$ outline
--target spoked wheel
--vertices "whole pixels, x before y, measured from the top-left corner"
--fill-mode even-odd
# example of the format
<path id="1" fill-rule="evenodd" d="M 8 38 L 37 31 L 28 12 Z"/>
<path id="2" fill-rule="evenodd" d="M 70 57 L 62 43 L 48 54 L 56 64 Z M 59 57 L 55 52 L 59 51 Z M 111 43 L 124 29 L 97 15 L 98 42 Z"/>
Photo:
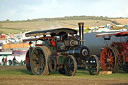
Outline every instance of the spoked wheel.
<path id="1" fill-rule="evenodd" d="M 65 72 L 67 76 L 75 76 L 77 68 L 77 63 L 75 58 L 73 57 L 75 56 L 70 55 L 68 56 L 67 56 L 65 60 L 64 65 Z"/>
<path id="2" fill-rule="evenodd" d="M 26 67 L 28 71 L 31 71 L 30 63 L 30 59 L 29 56 L 30 58 L 29 53 L 29 49 L 26 54 Z"/>
<path id="3" fill-rule="evenodd" d="M 31 67 L 31 71 L 32 69 L 33 74 L 38 75 L 42 75 L 40 74 L 47 75 L 49 74 L 48 65 L 48 58 L 50 55 L 51 54 L 49 49 L 45 46 L 41 46 L 43 47 L 35 47 L 32 52 L 31 55 L 30 61 Z"/>
<path id="4" fill-rule="evenodd" d="M 104 48 L 104 49 L 101 53 L 100 59 L 101 65 L 103 71 L 112 71 L 113 73 L 117 72 L 119 67 L 118 64 L 118 55 L 115 51 L 114 49 L 116 48 L 113 47 L 108 47 Z"/>
<path id="5" fill-rule="evenodd" d="M 91 55 L 88 60 L 88 69 L 90 74 L 93 75 L 98 75 L 99 74 L 100 66 L 98 58 L 96 55 Z"/>
<path id="6" fill-rule="evenodd" d="M 56 71 L 57 64 L 55 58 L 50 58 L 49 62 L 48 63 L 49 68 L 50 72 L 52 72 Z"/>

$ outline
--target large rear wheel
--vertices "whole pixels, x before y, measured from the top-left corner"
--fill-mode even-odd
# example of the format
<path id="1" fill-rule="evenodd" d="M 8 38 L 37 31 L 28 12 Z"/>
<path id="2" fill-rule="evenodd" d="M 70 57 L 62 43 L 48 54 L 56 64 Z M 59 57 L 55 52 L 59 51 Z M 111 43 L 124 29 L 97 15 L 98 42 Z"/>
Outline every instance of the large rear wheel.
<path id="1" fill-rule="evenodd" d="M 48 63 L 48 57 L 49 57 L 51 53 L 48 47 L 44 46 L 40 47 L 35 47 L 32 52 L 31 55 L 30 61 L 31 69 L 34 75 L 48 75 L 49 74 Z"/>
<path id="2" fill-rule="evenodd" d="M 114 47 L 108 47 L 104 48 L 104 49 L 101 53 L 100 59 L 101 65 L 103 71 L 112 71 L 113 73 L 117 72 L 119 68 L 118 61 L 118 54 L 116 52 Z"/>

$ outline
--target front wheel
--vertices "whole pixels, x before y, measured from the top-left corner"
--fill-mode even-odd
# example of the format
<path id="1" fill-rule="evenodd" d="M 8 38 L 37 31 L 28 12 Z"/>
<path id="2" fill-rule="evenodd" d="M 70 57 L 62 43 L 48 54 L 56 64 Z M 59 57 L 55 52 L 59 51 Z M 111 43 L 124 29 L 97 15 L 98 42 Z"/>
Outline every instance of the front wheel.
<path id="1" fill-rule="evenodd" d="M 69 55 L 68 55 L 65 60 L 64 65 L 64 69 L 67 76 L 75 76 L 77 68 L 77 63 L 75 58 L 73 57 L 75 56 Z"/>
<path id="2" fill-rule="evenodd" d="M 100 68 L 100 64 L 97 56 L 95 55 L 91 55 L 88 60 L 88 69 L 90 74 L 93 75 L 98 75 L 99 73 Z"/>

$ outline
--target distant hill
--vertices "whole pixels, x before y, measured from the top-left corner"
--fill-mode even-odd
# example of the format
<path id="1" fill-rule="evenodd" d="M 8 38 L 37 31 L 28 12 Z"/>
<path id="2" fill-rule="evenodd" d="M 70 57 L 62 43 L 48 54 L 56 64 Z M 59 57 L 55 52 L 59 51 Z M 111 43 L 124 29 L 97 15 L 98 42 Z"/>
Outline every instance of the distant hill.
<path id="1" fill-rule="evenodd" d="M 67 20 L 99 20 L 108 21 L 112 22 L 112 23 L 117 25 L 120 24 L 122 24 L 116 20 L 114 19 L 120 19 L 118 18 L 114 18 L 112 19 L 107 17 L 99 16 L 68 16 L 66 17 L 52 18 L 46 18 L 34 19 L 31 21 L 56 21 L 60 20 L 58 21 Z M 123 20 L 121 17 L 119 18 Z"/>
<path id="2" fill-rule="evenodd" d="M 128 23 L 128 18 L 122 18 L 124 19 L 120 18 L 122 19 L 109 19 L 116 22 L 117 22 L 121 24 L 127 25 Z"/>
<path id="3" fill-rule="evenodd" d="M 0 31 L 3 31 L 5 33 L 17 33 L 22 32 L 28 30 L 34 31 L 35 30 L 39 30 L 52 29 L 65 27 L 72 28 L 77 28 L 78 26 L 78 22 L 83 22 L 85 23 L 85 27 L 98 26 L 103 26 L 107 24 L 117 25 L 120 24 L 124 24 L 123 21 L 124 19 L 121 18 L 120 20 L 116 18 L 111 18 L 100 16 L 67 16 L 67 17 L 51 18 L 42 18 L 29 20 L 28 18 L 28 20 L 20 21 L 8 21 L 10 20 L 5 21 L 1 21 L 0 24 Z M 128 24 L 128 22 L 124 23 L 127 24 Z M 123 20 L 122 21 L 122 22 L 119 21 Z"/>

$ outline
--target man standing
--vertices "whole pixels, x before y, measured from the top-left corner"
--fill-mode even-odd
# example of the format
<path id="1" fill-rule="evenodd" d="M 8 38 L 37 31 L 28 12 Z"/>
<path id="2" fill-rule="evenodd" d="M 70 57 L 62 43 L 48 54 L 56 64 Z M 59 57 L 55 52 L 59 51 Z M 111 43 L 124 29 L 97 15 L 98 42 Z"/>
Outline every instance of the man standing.
<path id="1" fill-rule="evenodd" d="M 16 65 L 16 58 L 14 56 L 13 61 L 13 65 Z"/>
<path id="2" fill-rule="evenodd" d="M 6 56 L 4 60 L 5 64 L 6 66 L 7 64 L 7 58 Z"/>
<path id="3" fill-rule="evenodd" d="M 4 56 L 2 59 L 2 65 L 5 65 L 4 60 Z"/>

